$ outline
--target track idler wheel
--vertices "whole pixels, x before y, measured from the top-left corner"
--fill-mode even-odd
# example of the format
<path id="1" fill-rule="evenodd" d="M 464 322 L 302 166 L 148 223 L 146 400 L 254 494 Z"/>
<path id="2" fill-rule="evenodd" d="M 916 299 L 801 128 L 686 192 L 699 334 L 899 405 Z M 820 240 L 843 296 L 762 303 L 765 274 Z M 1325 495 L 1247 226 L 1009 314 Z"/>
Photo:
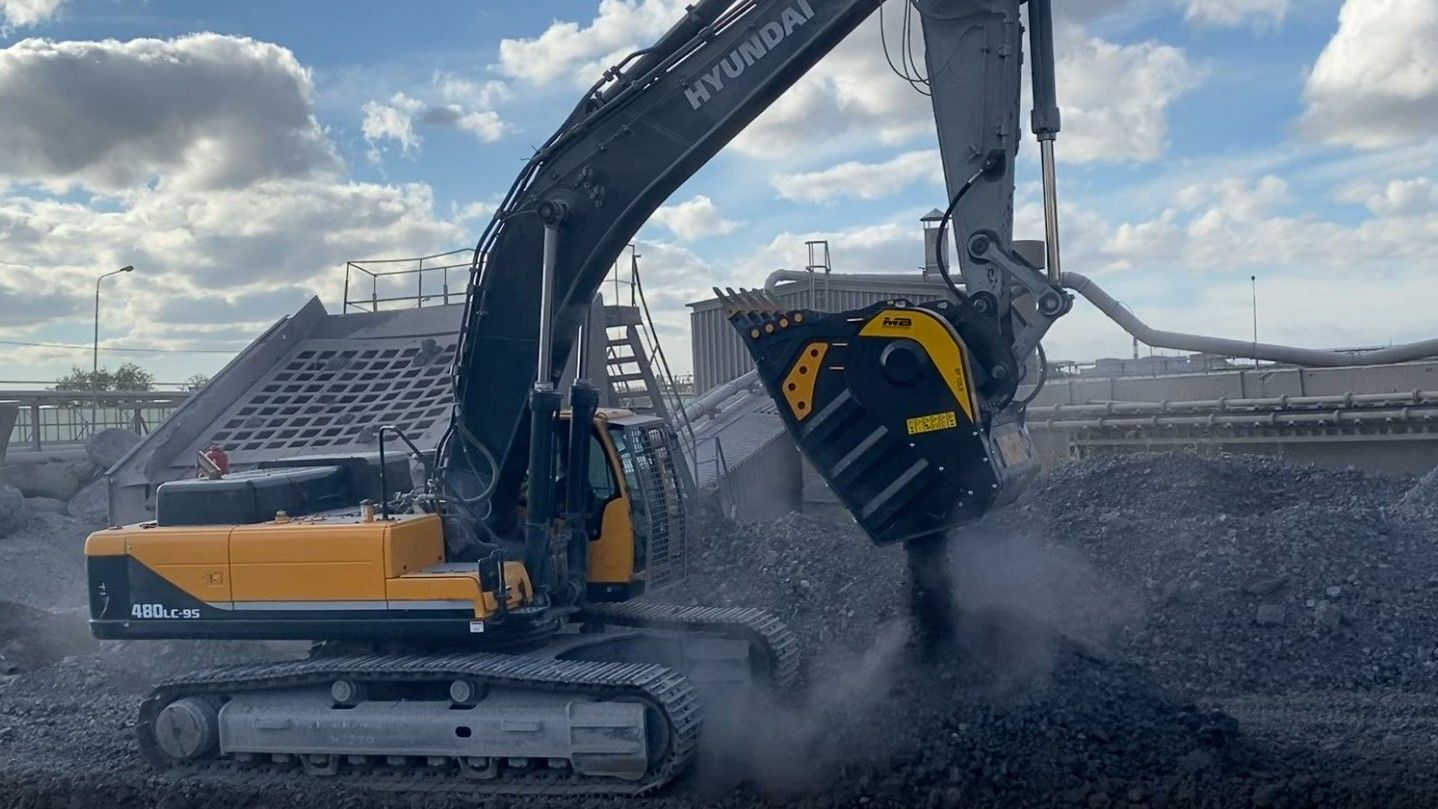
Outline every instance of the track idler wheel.
<path id="1" fill-rule="evenodd" d="M 174 764 L 191 762 L 211 756 L 219 750 L 219 730 L 218 707 L 214 701 L 198 697 L 187 697 L 175 701 L 161 709 L 152 722 L 153 739 L 157 751 Z"/>

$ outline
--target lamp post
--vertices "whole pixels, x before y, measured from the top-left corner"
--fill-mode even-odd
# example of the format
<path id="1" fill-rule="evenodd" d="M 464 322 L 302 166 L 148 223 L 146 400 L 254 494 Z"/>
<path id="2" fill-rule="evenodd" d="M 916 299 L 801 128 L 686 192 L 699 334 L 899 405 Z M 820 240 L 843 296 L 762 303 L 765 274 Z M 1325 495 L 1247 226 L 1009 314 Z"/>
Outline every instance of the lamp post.
<path id="1" fill-rule="evenodd" d="M 98 392 L 98 349 L 99 327 L 100 297 L 100 284 L 106 278 L 117 274 L 133 272 L 133 265 L 127 265 L 119 269 L 98 276 L 96 284 L 94 328 L 94 340 L 92 352 L 92 375 L 90 384 L 96 387 Z M 91 428 L 93 429 L 97 426 L 98 416 L 98 400 L 92 401 L 91 412 Z"/>
<path id="2" fill-rule="evenodd" d="M 1252 307 L 1253 333 L 1253 350 L 1256 356 L 1258 347 L 1258 309 L 1256 279 L 1256 275 L 1251 275 Z M 1259 368 L 1259 361 L 1255 355 L 1254 362 L 1255 368 Z"/>
<path id="3" fill-rule="evenodd" d="M 94 320 L 94 338 L 92 356 L 92 385 L 98 376 L 98 348 L 100 301 L 100 291 L 101 283 L 105 278 L 115 275 L 134 271 L 133 265 L 127 265 L 119 269 L 98 276 L 96 283 Z"/>

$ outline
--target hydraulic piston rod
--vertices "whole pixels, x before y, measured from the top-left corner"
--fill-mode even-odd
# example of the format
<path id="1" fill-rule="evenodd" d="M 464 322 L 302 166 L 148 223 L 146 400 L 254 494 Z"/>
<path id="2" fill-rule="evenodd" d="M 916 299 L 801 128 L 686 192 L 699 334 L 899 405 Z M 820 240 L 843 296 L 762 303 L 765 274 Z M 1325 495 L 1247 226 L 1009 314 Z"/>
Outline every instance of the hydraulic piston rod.
<path id="1" fill-rule="evenodd" d="M 556 574 L 550 529 L 556 508 L 555 475 L 555 428 L 562 402 L 560 393 L 555 388 L 552 369 L 555 275 L 557 271 L 560 223 L 565 219 L 566 209 L 562 203 L 546 202 L 540 206 L 540 216 L 544 223 L 544 230 L 536 378 L 530 395 L 529 490 L 525 528 L 525 562 L 531 576 L 542 592 L 549 592 L 555 584 Z"/>
<path id="2" fill-rule="evenodd" d="M 1046 236 L 1046 262 L 1049 281 L 1057 286 L 1062 277 L 1062 266 L 1056 178 L 1055 142 L 1061 127 L 1061 115 L 1057 102 L 1053 29 L 1051 0 L 1029 0 L 1030 50 L 1034 104 L 1032 115 L 1032 129 L 1038 139 L 1040 148 Z"/>
<path id="3" fill-rule="evenodd" d="M 562 206 L 555 205 L 556 210 L 546 219 L 544 227 L 539 325 L 539 349 L 537 363 L 536 385 L 552 385 L 553 323 L 554 319 L 553 304 L 558 249 L 559 223 L 562 218 Z"/>

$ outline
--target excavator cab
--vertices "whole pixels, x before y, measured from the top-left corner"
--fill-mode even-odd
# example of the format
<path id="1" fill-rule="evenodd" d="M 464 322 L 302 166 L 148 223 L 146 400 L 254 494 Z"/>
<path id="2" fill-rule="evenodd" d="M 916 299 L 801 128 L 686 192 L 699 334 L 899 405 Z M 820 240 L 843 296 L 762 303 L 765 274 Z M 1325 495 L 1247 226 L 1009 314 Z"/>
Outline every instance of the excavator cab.
<path id="1" fill-rule="evenodd" d="M 661 589 L 682 579 L 689 529 L 685 489 L 679 464 L 683 462 L 677 436 L 662 419 L 621 410 L 601 410 L 596 416 L 590 447 L 587 515 L 590 540 L 586 599 L 597 602 L 624 601 L 654 589 Z M 568 455 L 567 432 L 561 430 L 560 457 Z M 567 488 L 563 479 L 556 486 L 561 493 Z"/>

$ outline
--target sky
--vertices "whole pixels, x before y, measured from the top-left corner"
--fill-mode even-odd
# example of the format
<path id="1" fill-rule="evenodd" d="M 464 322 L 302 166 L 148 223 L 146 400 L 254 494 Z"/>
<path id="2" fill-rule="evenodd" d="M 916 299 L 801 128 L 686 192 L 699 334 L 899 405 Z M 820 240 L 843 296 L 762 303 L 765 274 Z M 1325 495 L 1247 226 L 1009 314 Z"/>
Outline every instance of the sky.
<path id="1" fill-rule="evenodd" d="M 101 364 L 135 361 L 168 382 L 215 371 L 265 328 L 317 294 L 333 313 L 342 308 L 346 261 L 417 256 L 471 247 L 518 171 L 606 67 L 664 33 L 690 0 L 427 0 L 423 3 L 178 0 L 0 0 L 0 380 L 40 382 L 89 363 L 96 276 L 126 264 L 137 270 L 102 282 Z M 1384 345 L 1438 334 L 1438 0 L 1058 0 L 1057 52 L 1064 131 L 1058 143 L 1066 269 L 1090 275 L 1154 327 L 1246 338 L 1252 334 L 1251 278 L 1257 276 L 1260 339 L 1316 347 Z M 670 199 L 636 237 L 641 267 L 672 366 L 682 373 L 690 364 L 687 308 L 713 285 L 758 286 L 774 268 L 803 268 L 807 239 L 828 239 L 835 271 L 915 273 L 923 262 L 920 215 L 946 203 L 929 104 L 887 67 L 879 37 L 899 43 L 901 0 L 888 0 L 883 28 L 874 16 Z M 1130 354 L 1130 338 L 1083 302 L 1049 334 L 1049 357 L 1077 360 Z M 1017 237 L 1043 238 L 1035 149 L 1029 141 L 1020 156 Z"/>

